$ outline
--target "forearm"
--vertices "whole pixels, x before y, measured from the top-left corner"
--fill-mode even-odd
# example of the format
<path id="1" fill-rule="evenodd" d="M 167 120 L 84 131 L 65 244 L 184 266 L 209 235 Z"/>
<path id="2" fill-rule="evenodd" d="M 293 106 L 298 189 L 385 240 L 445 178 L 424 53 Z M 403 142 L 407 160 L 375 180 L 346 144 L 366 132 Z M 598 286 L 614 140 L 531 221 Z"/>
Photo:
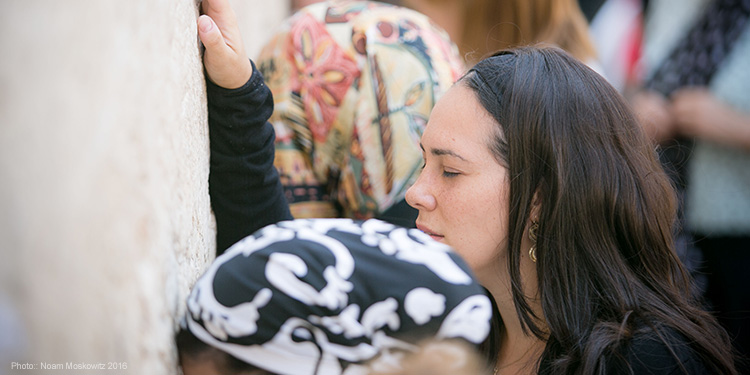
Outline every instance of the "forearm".
<path id="1" fill-rule="evenodd" d="M 732 110 L 722 116 L 723 119 L 720 126 L 716 126 L 712 132 L 706 137 L 712 140 L 732 147 L 736 147 L 750 152 L 750 114 L 740 112 Z"/>
<path id="2" fill-rule="evenodd" d="M 689 88 L 680 90 L 672 95 L 672 108 L 678 132 L 683 135 L 721 144 L 728 147 L 738 148 L 750 151 L 750 114 L 733 107 L 720 100 L 705 88 Z"/>
<path id="3" fill-rule="evenodd" d="M 265 225 L 291 218 L 277 172 L 273 165 L 275 136 L 272 125 L 267 121 L 273 110 L 273 99 L 269 89 L 265 85 L 259 72 L 255 69 L 250 79 L 243 87 L 231 90 L 219 87 L 207 80 L 210 142 L 211 153 L 209 185 L 212 207 L 217 221 L 217 253 L 221 254 L 226 248 Z"/>

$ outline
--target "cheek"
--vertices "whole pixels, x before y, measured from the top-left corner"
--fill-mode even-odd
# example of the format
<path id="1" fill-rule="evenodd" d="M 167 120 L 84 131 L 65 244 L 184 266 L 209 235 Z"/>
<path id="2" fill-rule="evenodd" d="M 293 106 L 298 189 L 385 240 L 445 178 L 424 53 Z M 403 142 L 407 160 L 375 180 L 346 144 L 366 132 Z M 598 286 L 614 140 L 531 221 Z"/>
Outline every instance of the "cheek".
<path id="1" fill-rule="evenodd" d="M 473 191 L 467 192 L 453 198 L 452 211 L 456 218 L 455 235 L 452 242 L 457 251 L 467 262 L 472 269 L 477 273 L 482 269 L 495 266 L 501 256 L 501 249 L 505 249 L 507 234 L 507 200 L 498 189 L 484 189 L 476 185 Z"/>

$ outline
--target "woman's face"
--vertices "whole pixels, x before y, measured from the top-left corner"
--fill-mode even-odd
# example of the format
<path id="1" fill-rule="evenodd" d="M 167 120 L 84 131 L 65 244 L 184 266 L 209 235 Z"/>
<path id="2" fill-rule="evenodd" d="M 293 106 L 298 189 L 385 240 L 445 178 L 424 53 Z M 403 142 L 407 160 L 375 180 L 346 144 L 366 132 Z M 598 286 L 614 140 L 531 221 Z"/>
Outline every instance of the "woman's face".
<path id="1" fill-rule="evenodd" d="M 460 83 L 455 85 L 438 101 L 431 114 L 421 140 L 425 165 L 419 178 L 406 194 L 406 201 L 419 211 L 417 227 L 435 239 L 451 246 L 464 258 L 480 280 L 488 280 L 500 264 L 498 260 L 504 253 L 507 238 L 508 198 L 509 183 L 506 168 L 498 162 L 488 148 L 497 123 L 481 105 L 472 91 Z"/>

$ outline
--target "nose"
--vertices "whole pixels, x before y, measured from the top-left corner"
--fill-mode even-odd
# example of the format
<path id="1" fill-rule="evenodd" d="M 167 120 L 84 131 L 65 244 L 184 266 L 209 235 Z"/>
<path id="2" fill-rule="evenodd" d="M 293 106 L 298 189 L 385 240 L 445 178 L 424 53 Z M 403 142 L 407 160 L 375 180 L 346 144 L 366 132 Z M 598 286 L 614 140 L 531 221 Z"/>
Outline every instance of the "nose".
<path id="1" fill-rule="evenodd" d="M 431 211 L 435 209 L 436 205 L 436 200 L 431 191 L 429 182 L 427 181 L 428 177 L 426 171 L 423 171 L 415 182 L 407 191 L 405 195 L 405 199 L 410 206 L 420 211 Z"/>

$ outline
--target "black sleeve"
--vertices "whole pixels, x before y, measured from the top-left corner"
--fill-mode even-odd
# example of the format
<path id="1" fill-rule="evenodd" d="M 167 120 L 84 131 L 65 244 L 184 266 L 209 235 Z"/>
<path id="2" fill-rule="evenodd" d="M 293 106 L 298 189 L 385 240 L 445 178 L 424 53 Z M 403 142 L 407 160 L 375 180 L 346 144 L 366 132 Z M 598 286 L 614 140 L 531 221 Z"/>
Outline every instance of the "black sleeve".
<path id="1" fill-rule="evenodd" d="M 278 174 L 273 164 L 275 135 L 272 125 L 267 121 L 273 110 L 273 97 L 253 63 L 253 72 L 249 81 L 242 87 L 230 90 L 219 87 L 206 79 L 207 88 L 210 153 L 209 192 L 217 226 L 217 255 L 239 240 L 268 224 L 292 218 L 282 188 Z"/>

